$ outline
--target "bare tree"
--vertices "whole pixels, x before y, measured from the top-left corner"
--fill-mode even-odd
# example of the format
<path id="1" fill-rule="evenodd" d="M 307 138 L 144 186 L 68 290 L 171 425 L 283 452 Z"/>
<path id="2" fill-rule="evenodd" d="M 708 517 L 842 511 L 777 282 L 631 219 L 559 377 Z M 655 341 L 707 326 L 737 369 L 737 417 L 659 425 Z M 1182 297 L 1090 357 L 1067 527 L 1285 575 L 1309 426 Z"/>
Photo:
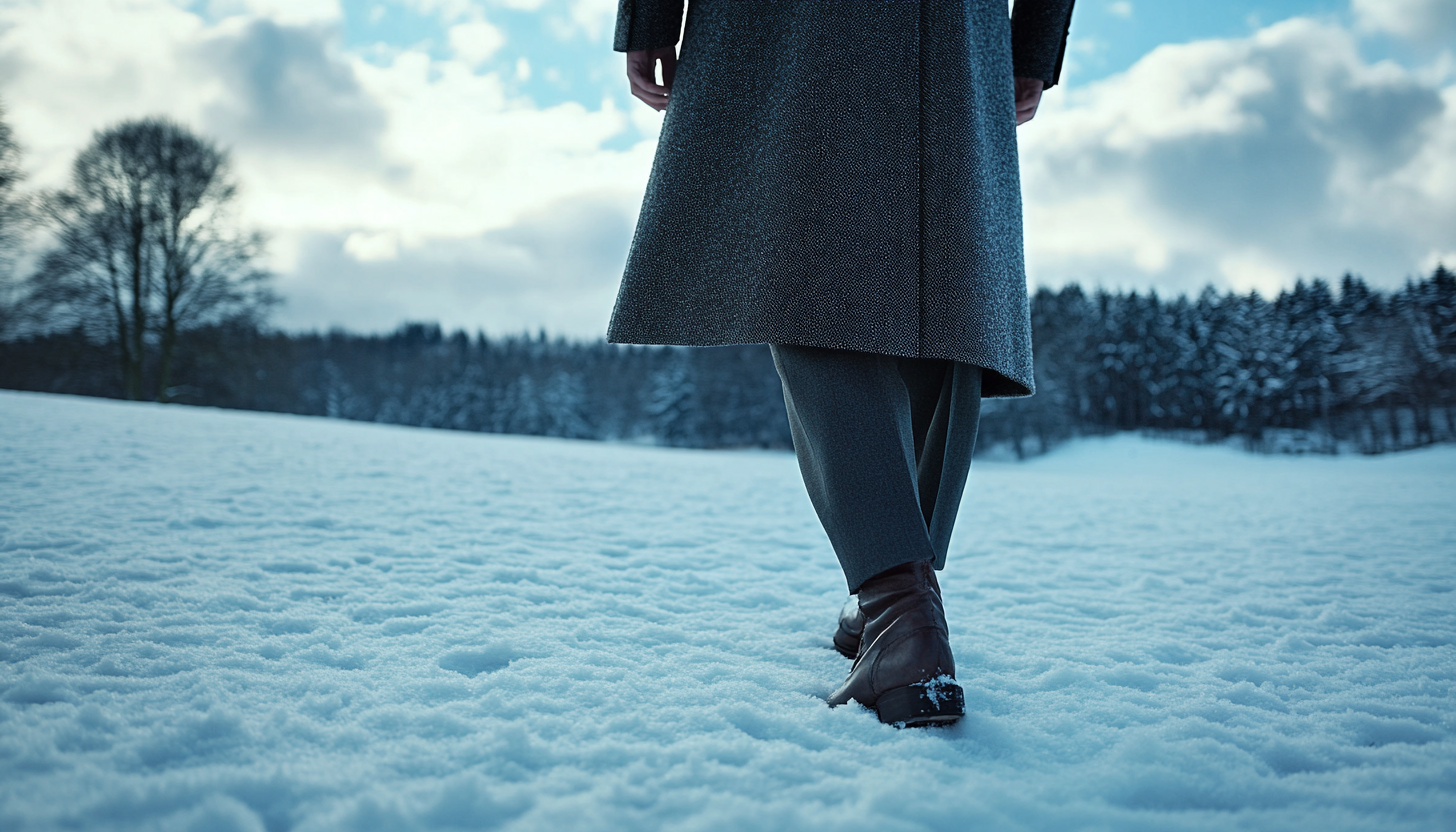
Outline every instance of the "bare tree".
<path id="1" fill-rule="evenodd" d="M 55 242 L 29 280 L 35 300 L 51 313 L 51 326 L 74 325 L 108 339 L 118 347 L 125 396 L 142 399 L 148 367 L 155 367 L 156 399 L 167 401 L 179 335 L 187 329 L 226 319 L 257 319 L 276 299 L 267 285 L 272 276 L 259 265 L 265 243 L 261 235 L 236 229 L 230 212 L 239 192 L 224 151 L 170 120 L 152 118 L 126 122 L 97 134 L 74 162 L 70 188 L 43 199 L 43 217 L 55 234 Z"/>
<path id="2" fill-rule="evenodd" d="M 20 166 L 21 150 L 8 123 L 4 119 L 4 109 L 0 106 L 0 338 L 7 337 L 15 327 L 21 315 L 19 288 L 14 274 L 16 257 L 23 241 L 31 218 L 29 200 L 15 191 L 24 177 Z"/>

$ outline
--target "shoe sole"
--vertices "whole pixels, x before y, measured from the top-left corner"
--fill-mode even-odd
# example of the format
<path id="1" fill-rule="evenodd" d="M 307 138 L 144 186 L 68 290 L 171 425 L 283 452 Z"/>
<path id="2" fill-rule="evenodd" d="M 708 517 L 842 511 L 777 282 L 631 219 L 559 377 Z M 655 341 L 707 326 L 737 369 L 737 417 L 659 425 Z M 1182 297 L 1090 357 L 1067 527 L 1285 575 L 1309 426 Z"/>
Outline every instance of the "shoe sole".
<path id="1" fill-rule="evenodd" d="M 964 716 L 965 711 L 963 690 L 952 682 L 932 685 L 916 684 L 893 689 L 882 694 L 876 702 L 875 709 L 882 723 L 899 725 L 903 727 L 914 727 L 952 724 Z"/>

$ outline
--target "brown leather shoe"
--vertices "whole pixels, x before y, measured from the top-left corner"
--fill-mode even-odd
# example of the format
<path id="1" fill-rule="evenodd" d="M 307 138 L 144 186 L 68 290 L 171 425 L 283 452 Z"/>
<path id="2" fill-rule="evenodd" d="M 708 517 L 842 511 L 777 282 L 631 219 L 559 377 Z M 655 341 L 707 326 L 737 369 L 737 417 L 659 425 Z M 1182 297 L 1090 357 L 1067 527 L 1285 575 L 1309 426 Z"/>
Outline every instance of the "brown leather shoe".
<path id="1" fill-rule="evenodd" d="M 857 657 L 864 627 L 864 615 L 859 606 L 859 600 L 856 596 L 850 595 L 840 611 L 836 630 L 833 637 L 833 644 L 839 653 L 852 660 Z M 930 580 L 937 597 L 941 597 L 941 590 L 933 568 L 930 573 Z"/>
<path id="2" fill-rule="evenodd" d="M 836 630 L 833 637 L 833 644 L 839 653 L 852 660 L 857 657 L 864 626 L 864 617 L 859 605 L 858 598 L 851 595 L 841 609 Z"/>
<path id="3" fill-rule="evenodd" d="M 954 680 L 955 670 L 941 598 L 932 566 L 927 562 L 916 562 L 893 568 L 866 581 L 858 593 L 858 603 L 864 622 L 856 660 L 846 681 L 827 699 L 832 708 L 853 700 L 876 711 L 882 722 L 907 726 L 950 724 L 964 715 L 963 691 Z"/>

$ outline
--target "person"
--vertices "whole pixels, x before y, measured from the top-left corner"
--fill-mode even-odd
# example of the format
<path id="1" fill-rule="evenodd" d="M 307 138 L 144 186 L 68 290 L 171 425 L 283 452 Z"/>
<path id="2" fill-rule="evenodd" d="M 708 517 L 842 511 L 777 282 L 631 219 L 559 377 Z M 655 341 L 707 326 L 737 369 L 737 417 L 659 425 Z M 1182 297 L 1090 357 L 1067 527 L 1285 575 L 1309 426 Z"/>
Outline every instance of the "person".
<path id="1" fill-rule="evenodd" d="M 833 641 L 855 664 L 828 704 L 860 702 L 889 724 L 928 725 L 951 723 L 964 714 L 938 581 L 971 462 L 982 397 L 1030 396 L 1033 385 L 1016 129 L 1035 115 L 1042 91 L 1058 82 L 1074 0 L 1017 0 L 1008 18 L 1005 0 L 693 0 L 684 12 L 684 0 L 620 0 L 613 48 L 625 53 L 632 95 L 666 115 L 608 334 L 612 342 L 683 345 L 768 343 L 782 383 L 793 443 L 806 487 L 851 590 Z"/>

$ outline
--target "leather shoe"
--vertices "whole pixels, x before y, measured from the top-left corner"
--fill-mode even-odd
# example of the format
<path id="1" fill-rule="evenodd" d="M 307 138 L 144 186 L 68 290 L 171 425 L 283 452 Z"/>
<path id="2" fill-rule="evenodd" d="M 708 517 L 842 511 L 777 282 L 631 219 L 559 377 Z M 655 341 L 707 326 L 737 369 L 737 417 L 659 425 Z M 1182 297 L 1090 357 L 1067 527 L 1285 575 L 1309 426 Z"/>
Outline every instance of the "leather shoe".
<path id="1" fill-rule="evenodd" d="M 833 639 L 833 643 L 837 651 L 847 658 L 853 660 L 857 657 L 864 627 L 864 615 L 859 606 L 859 600 L 855 595 L 850 595 L 841 609 Z M 931 584 L 937 596 L 941 597 L 941 590 L 933 568 L 930 574 Z"/>
<path id="2" fill-rule="evenodd" d="M 851 595 L 841 609 L 836 630 L 833 637 L 833 643 L 836 650 L 847 658 L 852 660 L 857 657 L 864 626 L 864 617 L 859 605 L 858 598 Z"/>
<path id="3" fill-rule="evenodd" d="M 860 587 L 857 606 L 864 619 L 854 664 L 846 680 L 828 699 L 831 708 L 853 700 L 875 710 L 881 722 L 906 726 L 951 724 L 964 715 L 964 693 L 954 679 L 955 670 L 938 582 L 930 562 L 915 562 L 898 566 L 872 577 Z M 853 627 L 852 613 L 848 626 Z"/>

